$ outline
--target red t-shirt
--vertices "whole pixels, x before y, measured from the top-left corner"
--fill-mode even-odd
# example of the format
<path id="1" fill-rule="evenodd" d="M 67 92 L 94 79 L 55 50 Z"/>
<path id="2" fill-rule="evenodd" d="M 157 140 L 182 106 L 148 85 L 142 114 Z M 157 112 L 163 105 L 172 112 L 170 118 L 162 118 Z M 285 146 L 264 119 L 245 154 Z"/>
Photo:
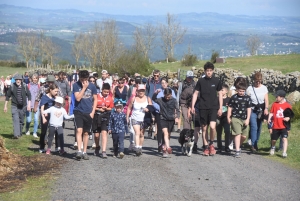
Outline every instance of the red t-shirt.
<path id="1" fill-rule="evenodd" d="M 114 107 L 114 103 L 112 97 L 113 96 L 108 95 L 107 97 L 103 97 L 101 93 L 99 94 L 97 94 L 97 108 L 101 108 L 101 107 L 105 106 L 109 108 L 113 108 Z"/>
<path id="2" fill-rule="evenodd" d="M 271 111 L 269 112 L 273 113 L 273 129 L 282 129 L 286 128 L 283 123 L 283 117 L 284 119 L 283 111 L 288 108 L 292 109 L 291 108 L 291 105 L 289 103 L 285 102 L 281 104 L 277 102 L 276 102 L 272 104 Z"/>

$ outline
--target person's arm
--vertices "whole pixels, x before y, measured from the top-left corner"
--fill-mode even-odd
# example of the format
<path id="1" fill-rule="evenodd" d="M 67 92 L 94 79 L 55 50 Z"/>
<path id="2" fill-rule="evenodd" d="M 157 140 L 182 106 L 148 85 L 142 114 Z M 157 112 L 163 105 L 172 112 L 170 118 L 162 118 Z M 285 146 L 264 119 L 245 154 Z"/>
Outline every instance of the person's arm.
<path id="1" fill-rule="evenodd" d="M 43 91 L 44 87 L 41 87 L 39 90 L 38 95 L 36 97 L 34 105 L 34 113 L 38 112 L 37 111 L 38 106 L 39 102 L 40 101 L 43 94 Z"/>
<path id="2" fill-rule="evenodd" d="M 176 99 L 178 103 L 180 102 L 180 98 L 182 90 L 182 82 L 179 82 L 178 84 L 178 88 L 177 95 Z"/>
<path id="3" fill-rule="evenodd" d="M 128 106 L 127 110 L 126 119 L 128 123 L 129 121 L 129 116 L 131 112 L 134 100 L 136 99 L 134 98 L 132 98 Z"/>
<path id="4" fill-rule="evenodd" d="M 268 116 L 266 115 L 268 115 L 268 110 L 269 102 L 268 93 L 266 93 L 264 98 L 265 106 L 264 115 Z"/>
<path id="5" fill-rule="evenodd" d="M 75 97 L 76 101 L 78 101 L 79 102 L 82 98 L 83 97 L 86 90 L 89 84 L 89 82 L 88 81 L 84 81 L 82 84 L 82 90 L 78 92 L 74 92 Z"/>
<path id="6" fill-rule="evenodd" d="M 28 87 L 26 86 L 24 87 L 27 89 L 25 89 L 28 102 L 27 100 L 27 111 L 31 111 L 31 93 Z"/>
<path id="7" fill-rule="evenodd" d="M 110 117 L 107 129 L 109 134 L 110 132 L 111 134 L 111 130 L 113 122 L 113 115 L 114 114 L 110 115 Z"/>
<path id="8" fill-rule="evenodd" d="M 42 105 L 41 108 L 41 112 L 42 116 L 41 114 L 43 122 L 44 125 L 47 121 L 45 117 L 48 113 L 49 112 L 45 113 L 43 112 L 45 112 L 44 107 L 44 105 Z M 50 110 L 50 109 L 51 108 L 47 109 Z"/>
<path id="9" fill-rule="evenodd" d="M 251 113 L 252 110 L 250 106 L 248 109 L 247 107 L 247 119 L 245 121 L 244 125 L 247 126 L 249 125 Z"/>
<path id="10" fill-rule="evenodd" d="M 11 96 L 11 89 L 10 87 L 7 91 L 6 96 L 4 107 L 4 111 L 6 114 L 7 110 L 7 105 L 9 100 Z"/>
<path id="11" fill-rule="evenodd" d="M 70 85 L 67 80 L 65 82 L 67 86 L 66 85 L 66 90 L 68 98 L 70 97 L 72 92 L 71 93 L 71 89 Z"/>
<path id="12" fill-rule="evenodd" d="M 223 102 L 222 92 L 220 91 L 218 92 L 219 104 L 218 115 L 219 117 L 222 116 L 222 112 Z"/>
<path id="13" fill-rule="evenodd" d="M 175 98 L 175 112 L 176 116 L 175 117 L 175 122 L 178 123 L 178 120 L 180 116 L 180 112 L 178 103 L 177 102 Z M 190 107 L 188 110 L 189 112 Z"/>
<path id="14" fill-rule="evenodd" d="M 198 97 L 199 91 L 195 90 L 193 94 L 191 106 L 191 111 L 194 115 L 195 112 L 195 108 L 194 107 Z"/>
<path id="15" fill-rule="evenodd" d="M 94 116 L 97 106 L 97 94 L 93 94 L 93 98 L 94 100 L 93 105 L 93 109 L 90 115 L 93 119 L 94 117 Z"/>
<path id="16" fill-rule="evenodd" d="M 228 106 L 227 116 L 227 120 L 230 125 L 231 121 L 232 108 Z"/>

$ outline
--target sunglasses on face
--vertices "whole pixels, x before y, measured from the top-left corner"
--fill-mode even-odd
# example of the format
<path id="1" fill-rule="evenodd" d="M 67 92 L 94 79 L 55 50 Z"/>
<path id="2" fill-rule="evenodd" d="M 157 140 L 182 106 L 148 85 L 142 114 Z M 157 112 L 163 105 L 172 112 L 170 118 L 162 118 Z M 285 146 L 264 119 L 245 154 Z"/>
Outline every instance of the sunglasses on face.
<path id="1" fill-rule="evenodd" d="M 95 81 L 96 80 L 91 80 L 88 82 L 90 82 L 94 83 Z"/>
<path id="2" fill-rule="evenodd" d="M 159 75 L 153 75 L 153 77 L 159 77 Z"/>

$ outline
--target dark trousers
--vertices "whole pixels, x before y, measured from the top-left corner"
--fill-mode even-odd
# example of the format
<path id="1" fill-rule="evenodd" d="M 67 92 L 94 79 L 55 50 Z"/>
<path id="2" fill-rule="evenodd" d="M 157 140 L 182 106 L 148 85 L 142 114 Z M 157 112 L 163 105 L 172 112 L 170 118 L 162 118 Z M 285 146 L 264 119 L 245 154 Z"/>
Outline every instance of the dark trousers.
<path id="1" fill-rule="evenodd" d="M 50 118 L 50 114 L 48 114 L 46 118 L 47 122 L 44 124 L 41 116 L 41 119 L 40 117 L 41 127 L 40 143 L 40 149 L 45 149 L 45 138 L 47 134 L 47 131 Z M 58 136 L 56 132 L 55 137 L 55 146 L 57 149 L 58 145 Z"/>
<path id="2" fill-rule="evenodd" d="M 59 139 L 58 138 L 59 144 L 61 149 L 64 150 L 64 142 L 63 131 L 63 127 L 56 127 L 50 126 L 49 129 L 48 144 L 48 149 L 51 149 L 52 142 L 55 134 L 56 135 L 57 135 Z"/>
<path id="3" fill-rule="evenodd" d="M 14 136 L 17 137 L 22 135 L 22 132 L 24 124 L 24 120 L 27 108 L 27 106 L 22 106 L 18 107 L 13 105 L 11 107 L 12 118 L 13 122 L 13 126 Z"/>
<path id="4" fill-rule="evenodd" d="M 224 128 L 225 136 L 225 147 L 228 148 L 231 140 L 230 123 L 229 125 L 226 117 L 224 117 L 220 119 L 220 123 L 216 126 L 217 136 L 217 145 L 220 150 L 222 147 L 222 136 L 223 130 Z"/>
<path id="5" fill-rule="evenodd" d="M 112 133 L 113 143 L 113 149 L 115 156 L 116 154 L 117 156 L 118 152 L 124 152 L 124 142 L 125 132 L 120 132 L 122 133 Z"/>
<path id="6" fill-rule="evenodd" d="M 161 122 L 160 115 L 159 113 L 155 113 L 155 121 L 157 125 L 157 136 L 158 146 L 161 145 L 163 145 L 165 143 L 164 140 L 164 139 L 162 131 Z"/>

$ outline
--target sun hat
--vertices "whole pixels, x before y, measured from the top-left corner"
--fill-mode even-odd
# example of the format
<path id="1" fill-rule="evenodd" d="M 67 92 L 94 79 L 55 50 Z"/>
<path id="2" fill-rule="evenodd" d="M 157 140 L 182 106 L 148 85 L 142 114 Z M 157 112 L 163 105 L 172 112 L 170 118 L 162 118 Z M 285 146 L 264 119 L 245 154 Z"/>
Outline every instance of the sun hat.
<path id="1" fill-rule="evenodd" d="M 55 102 L 62 104 L 63 104 L 63 98 L 59 96 L 58 95 L 55 99 Z"/>
<path id="2" fill-rule="evenodd" d="M 21 75 L 20 74 L 16 74 L 14 77 L 15 80 L 22 80 L 23 79 Z"/>

